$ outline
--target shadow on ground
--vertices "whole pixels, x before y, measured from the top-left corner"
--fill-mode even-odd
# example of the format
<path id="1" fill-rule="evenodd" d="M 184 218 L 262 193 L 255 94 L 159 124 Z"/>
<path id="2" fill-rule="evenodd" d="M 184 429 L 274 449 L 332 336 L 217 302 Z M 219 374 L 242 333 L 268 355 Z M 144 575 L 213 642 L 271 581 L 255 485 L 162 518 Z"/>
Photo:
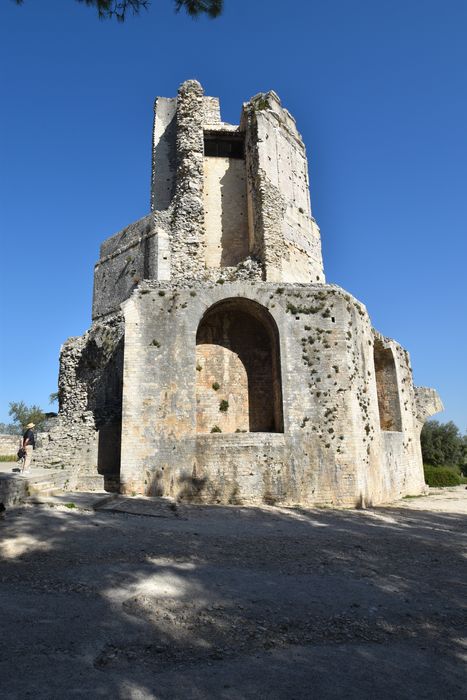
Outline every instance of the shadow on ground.
<path id="1" fill-rule="evenodd" d="M 362 512 L 346 511 L 206 506 L 181 506 L 161 518 L 106 512 L 88 513 L 65 507 L 26 507 L 9 515 L 0 526 L 2 637 L 0 641 L 0 674 L 3 698 L 66 698 L 70 697 L 155 698 L 462 698 L 465 690 L 465 549 L 466 516 L 385 508 Z"/>

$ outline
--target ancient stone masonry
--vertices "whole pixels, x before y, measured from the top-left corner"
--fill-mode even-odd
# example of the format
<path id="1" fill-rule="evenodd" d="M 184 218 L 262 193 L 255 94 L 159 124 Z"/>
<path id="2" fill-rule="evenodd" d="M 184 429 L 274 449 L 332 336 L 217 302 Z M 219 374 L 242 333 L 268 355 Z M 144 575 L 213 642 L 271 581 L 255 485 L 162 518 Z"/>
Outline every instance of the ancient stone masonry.
<path id="1" fill-rule="evenodd" d="M 175 98 L 157 98 L 154 115 L 151 213 L 103 242 L 95 273 L 92 328 L 81 337 L 68 340 L 62 348 L 59 379 L 60 409 L 57 423 L 36 456 L 38 463 L 73 467 L 77 487 L 103 485 L 123 492 L 162 495 L 205 502 L 361 505 L 386 501 L 424 490 L 419 434 L 424 420 L 443 407 L 435 390 L 414 387 L 408 354 L 398 343 L 375 332 L 364 306 L 340 287 L 325 283 L 318 227 L 311 212 L 305 148 L 294 120 L 274 92 L 257 95 L 244 105 L 238 126 L 222 122 L 217 98 L 205 97 L 197 81 L 186 81 Z"/>

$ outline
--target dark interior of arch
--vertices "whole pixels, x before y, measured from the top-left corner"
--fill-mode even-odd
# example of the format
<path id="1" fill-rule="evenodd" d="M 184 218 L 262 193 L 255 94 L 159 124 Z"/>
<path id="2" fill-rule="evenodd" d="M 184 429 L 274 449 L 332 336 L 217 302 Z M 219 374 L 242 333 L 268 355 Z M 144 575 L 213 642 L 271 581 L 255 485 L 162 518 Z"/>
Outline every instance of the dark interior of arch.
<path id="1" fill-rule="evenodd" d="M 376 339 L 374 346 L 374 359 L 376 378 L 380 426 L 383 431 L 402 431 L 402 425 L 399 394 L 395 364 L 393 354 L 391 348 L 385 348 L 383 344 L 380 340 Z"/>
<path id="2" fill-rule="evenodd" d="M 283 426 L 279 339 L 277 327 L 274 320 L 267 310 L 259 304 L 245 299 L 228 299 L 215 305 L 208 310 L 200 323 L 197 334 L 197 393 L 198 411 L 204 426 L 199 432 L 210 432 L 209 424 L 219 425 L 223 432 L 283 432 Z M 227 411 L 219 412 L 219 406 L 222 399 L 230 402 Z M 218 390 L 213 394 L 212 386 L 219 384 Z"/>

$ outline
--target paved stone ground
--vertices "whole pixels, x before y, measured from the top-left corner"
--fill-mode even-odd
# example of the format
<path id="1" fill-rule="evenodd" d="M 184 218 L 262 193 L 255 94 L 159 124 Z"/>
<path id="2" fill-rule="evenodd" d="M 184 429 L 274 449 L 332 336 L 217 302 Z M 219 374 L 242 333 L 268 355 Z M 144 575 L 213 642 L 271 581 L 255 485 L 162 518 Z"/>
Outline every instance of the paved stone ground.
<path id="1" fill-rule="evenodd" d="M 223 699 L 388 698 L 464 698 L 466 685 L 466 568 L 465 547 L 467 490 L 459 488 L 445 494 L 446 510 L 431 512 L 429 503 L 441 504 L 441 498 L 409 499 L 394 506 L 364 511 L 184 506 L 148 499 L 115 499 L 93 512 L 100 495 L 44 499 L 45 503 L 8 511 L 0 526 L 0 594 L 2 633 L 0 640 L 0 695 L 2 699 L 120 698 L 133 700 L 219 698 Z M 459 512 L 448 512 L 448 501 L 456 501 Z"/>

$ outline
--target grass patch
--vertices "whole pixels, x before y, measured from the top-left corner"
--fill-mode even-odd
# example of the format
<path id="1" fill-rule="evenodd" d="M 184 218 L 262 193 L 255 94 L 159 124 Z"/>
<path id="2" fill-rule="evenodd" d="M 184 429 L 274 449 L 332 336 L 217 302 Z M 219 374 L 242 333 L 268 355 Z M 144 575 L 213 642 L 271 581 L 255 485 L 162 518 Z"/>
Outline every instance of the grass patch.
<path id="1" fill-rule="evenodd" d="M 0 455 L 0 462 L 16 462 L 18 459 L 19 458 L 15 455 Z"/>
<path id="2" fill-rule="evenodd" d="M 70 509 L 72 509 L 76 508 L 76 504 L 72 502 L 68 502 L 70 503 L 66 503 L 65 506 L 66 507 Z"/>

